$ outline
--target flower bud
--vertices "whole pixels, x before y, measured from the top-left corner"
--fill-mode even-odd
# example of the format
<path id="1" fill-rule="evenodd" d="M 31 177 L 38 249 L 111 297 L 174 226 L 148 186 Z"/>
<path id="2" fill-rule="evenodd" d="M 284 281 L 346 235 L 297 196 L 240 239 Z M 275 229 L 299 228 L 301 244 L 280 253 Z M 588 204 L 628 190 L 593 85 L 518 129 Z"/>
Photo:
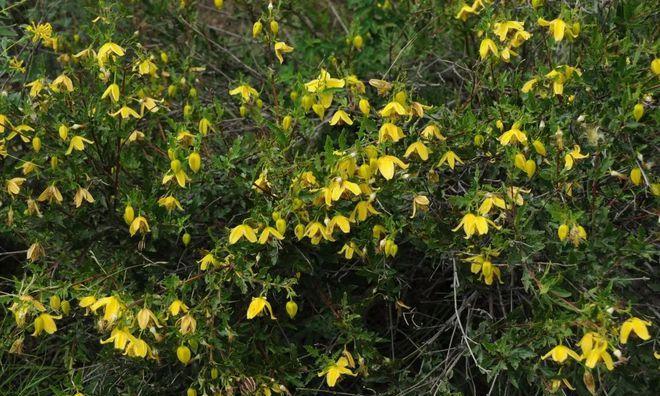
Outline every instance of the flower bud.
<path id="1" fill-rule="evenodd" d="M 130 204 L 128 204 L 125 208 L 123 217 L 126 224 L 130 225 L 134 219 L 134 210 Z"/>
<path id="2" fill-rule="evenodd" d="M 189 348 L 183 345 L 178 347 L 176 351 L 177 357 L 179 361 L 186 365 L 188 364 L 191 358 L 191 352 Z"/>
<path id="3" fill-rule="evenodd" d="M 185 245 L 183 246 L 188 246 L 191 240 L 191 235 L 187 232 L 183 234 L 182 239 L 182 243 Z"/>
<path id="4" fill-rule="evenodd" d="M 284 131 L 288 131 L 291 129 L 292 121 L 292 117 L 289 115 L 288 115 L 284 117 L 282 121 L 282 128 Z"/>
<path id="5" fill-rule="evenodd" d="M 32 140 L 32 145 L 35 152 L 39 152 L 41 149 L 41 139 L 38 137 L 34 137 Z"/>
<path id="6" fill-rule="evenodd" d="M 52 309 L 58 311 L 61 307 L 61 301 L 60 297 L 56 295 L 52 295 L 50 298 L 49 302 Z"/>
<path id="7" fill-rule="evenodd" d="M 200 153 L 194 152 L 189 155 L 188 159 L 188 163 L 191 170 L 196 173 L 200 170 L 201 166 L 201 158 L 199 154 Z"/>
<path id="8" fill-rule="evenodd" d="M 637 121 L 638 121 L 643 117 L 644 113 L 644 107 L 643 105 L 638 103 L 638 104 L 635 105 L 633 109 L 633 116 L 636 122 Z"/>
<path id="9" fill-rule="evenodd" d="M 355 36 L 354 37 L 352 41 L 353 46 L 358 50 L 359 50 L 363 47 L 364 43 L 363 37 L 359 34 Z"/>
<path id="10" fill-rule="evenodd" d="M 270 29 L 273 34 L 273 35 L 277 35 L 279 31 L 279 25 L 277 21 L 274 20 L 270 22 Z"/>
<path id="11" fill-rule="evenodd" d="M 286 303 L 286 311 L 290 318 L 293 319 L 296 315 L 298 311 L 298 305 L 293 301 L 291 300 Z"/>
<path id="12" fill-rule="evenodd" d="M 368 100 L 363 98 L 359 102 L 359 108 L 361 112 L 365 115 L 368 115 L 370 112 L 370 104 Z"/>
<path id="13" fill-rule="evenodd" d="M 254 38 L 258 37 L 261 33 L 263 28 L 263 24 L 259 21 L 256 21 L 253 25 L 252 32 L 253 38 Z"/>

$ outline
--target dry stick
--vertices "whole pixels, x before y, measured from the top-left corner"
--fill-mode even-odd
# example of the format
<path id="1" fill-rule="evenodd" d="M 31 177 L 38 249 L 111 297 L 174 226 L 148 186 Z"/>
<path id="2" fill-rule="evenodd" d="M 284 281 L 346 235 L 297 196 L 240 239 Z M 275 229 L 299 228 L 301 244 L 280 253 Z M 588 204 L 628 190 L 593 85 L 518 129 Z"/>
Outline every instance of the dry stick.
<path id="1" fill-rule="evenodd" d="M 330 8 L 335 17 L 340 24 L 347 35 L 349 34 L 349 31 L 335 8 L 333 4 L 330 0 L 327 0 L 328 5 Z"/>
<path id="2" fill-rule="evenodd" d="M 475 364 L 482 372 L 486 373 L 490 373 L 490 371 L 482 367 L 478 362 L 472 350 L 470 345 L 469 340 L 461 322 L 460 316 L 458 312 L 457 297 L 457 289 L 459 285 L 456 267 L 456 262 L 455 258 L 452 258 L 454 276 L 453 277 L 453 288 L 454 304 L 454 308 L 456 315 L 456 320 L 460 330 L 463 336 L 463 339 L 473 360 Z"/>

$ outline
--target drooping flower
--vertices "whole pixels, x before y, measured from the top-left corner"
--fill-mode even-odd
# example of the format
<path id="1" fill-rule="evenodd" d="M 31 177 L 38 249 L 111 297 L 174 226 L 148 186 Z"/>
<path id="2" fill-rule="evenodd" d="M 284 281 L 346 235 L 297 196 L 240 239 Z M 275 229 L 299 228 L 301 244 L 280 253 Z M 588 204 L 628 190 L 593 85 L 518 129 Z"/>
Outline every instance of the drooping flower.
<path id="1" fill-rule="evenodd" d="M 253 297 L 247 311 L 247 319 L 252 319 L 262 313 L 265 309 L 273 320 L 277 319 L 273 314 L 272 307 L 265 297 Z"/>
<path id="2" fill-rule="evenodd" d="M 257 237 L 255 231 L 257 231 L 248 225 L 242 224 L 233 228 L 230 233 L 229 240 L 229 244 L 234 244 L 238 242 L 242 238 L 246 238 L 249 242 L 253 243 L 257 242 Z"/>
<path id="3" fill-rule="evenodd" d="M 651 337 L 648 330 L 647 326 L 651 326 L 651 322 L 642 320 L 642 319 L 636 317 L 632 317 L 623 323 L 620 329 L 620 340 L 621 344 L 626 344 L 630 335 L 632 331 L 641 339 L 645 341 L 649 340 Z"/>
<path id="4" fill-rule="evenodd" d="M 285 53 L 291 53 L 294 49 L 293 47 L 289 46 L 284 42 L 280 41 L 275 43 L 274 48 L 275 54 L 281 65 L 284 61 L 282 54 Z"/>
<path id="5" fill-rule="evenodd" d="M 54 316 L 47 313 L 42 313 L 35 319 L 34 324 L 35 331 L 31 334 L 34 336 L 38 336 L 44 331 L 49 334 L 53 334 L 57 331 L 57 327 L 54 319 L 61 319 L 61 316 Z"/>
<path id="6" fill-rule="evenodd" d="M 583 359 L 575 352 L 569 348 L 565 346 L 560 344 L 551 349 L 549 352 L 542 356 L 543 361 L 549 357 L 557 363 L 563 363 L 569 356 L 579 362 Z"/>
<path id="7" fill-rule="evenodd" d="M 350 369 L 354 367 L 354 364 L 350 364 L 350 362 L 345 356 L 341 356 L 335 363 L 330 364 L 322 371 L 318 373 L 319 377 L 326 376 L 326 382 L 329 387 L 334 387 L 341 376 L 342 375 L 356 376 L 357 374 Z"/>

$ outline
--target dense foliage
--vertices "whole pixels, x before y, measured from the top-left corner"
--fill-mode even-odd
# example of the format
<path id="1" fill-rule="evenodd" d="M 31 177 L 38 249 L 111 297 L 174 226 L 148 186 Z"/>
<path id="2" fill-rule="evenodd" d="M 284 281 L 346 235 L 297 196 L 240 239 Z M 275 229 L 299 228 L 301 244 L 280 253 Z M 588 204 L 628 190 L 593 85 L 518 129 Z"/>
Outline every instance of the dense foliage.
<path id="1" fill-rule="evenodd" d="M 0 393 L 11 395 L 345 395 L 508 394 L 651 395 L 660 388 L 658 330 L 658 207 L 660 193 L 657 97 L 660 79 L 657 3 L 637 0 L 591 2 L 391 0 L 278 0 L 0 1 L 0 220 Z"/>

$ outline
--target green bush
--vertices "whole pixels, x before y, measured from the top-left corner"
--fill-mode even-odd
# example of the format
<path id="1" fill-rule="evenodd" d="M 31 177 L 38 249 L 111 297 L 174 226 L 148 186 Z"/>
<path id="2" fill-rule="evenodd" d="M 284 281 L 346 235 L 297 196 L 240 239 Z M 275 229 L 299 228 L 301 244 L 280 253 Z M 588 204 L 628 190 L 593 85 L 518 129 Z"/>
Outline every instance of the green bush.
<path id="1" fill-rule="evenodd" d="M 653 394 L 659 388 L 657 332 L 658 250 L 657 103 L 660 69 L 656 6 L 637 0 L 602 2 L 446 2 L 437 0 L 257 1 L 104 1 L 0 2 L 1 37 L 0 156 L 0 308 L 0 393 L 10 395 L 235 395 L 312 394 L 340 395 L 513 394 Z"/>

